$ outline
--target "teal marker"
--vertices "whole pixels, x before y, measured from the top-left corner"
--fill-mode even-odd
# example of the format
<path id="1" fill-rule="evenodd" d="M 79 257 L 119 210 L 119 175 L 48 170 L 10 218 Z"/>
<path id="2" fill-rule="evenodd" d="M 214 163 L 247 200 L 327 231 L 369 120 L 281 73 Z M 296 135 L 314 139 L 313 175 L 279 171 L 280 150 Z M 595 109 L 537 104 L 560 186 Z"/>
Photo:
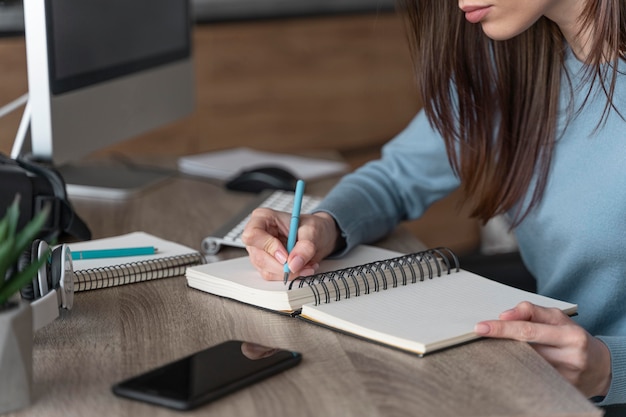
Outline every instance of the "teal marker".
<path id="1" fill-rule="evenodd" d="M 152 255 L 156 253 L 157 249 L 152 246 L 148 246 L 144 247 L 133 247 L 125 248 L 103 249 L 95 250 L 73 251 L 71 252 L 72 260 L 101 259 L 105 258 L 124 257 L 133 256 Z"/>

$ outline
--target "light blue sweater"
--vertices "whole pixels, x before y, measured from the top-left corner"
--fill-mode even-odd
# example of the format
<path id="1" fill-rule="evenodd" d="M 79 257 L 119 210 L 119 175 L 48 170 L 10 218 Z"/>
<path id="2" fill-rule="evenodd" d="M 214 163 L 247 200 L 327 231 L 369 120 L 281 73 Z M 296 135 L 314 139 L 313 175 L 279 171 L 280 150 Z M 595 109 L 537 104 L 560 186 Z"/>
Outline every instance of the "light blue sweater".
<path id="1" fill-rule="evenodd" d="M 571 90 L 564 81 L 561 100 L 560 137 L 555 149 L 548 184 L 541 202 L 515 230 L 523 260 L 537 280 L 539 293 L 576 303 L 580 306 L 575 320 L 593 335 L 599 337 L 610 348 L 613 374 L 610 391 L 601 404 L 626 403 L 626 122 L 613 110 L 606 122 L 598 127 L 606 99 L 602 93 L 592 95 L 582 111 L 572 116 L 565 127 Z M 451 170 L 441 136 L 430 127 L 424 114 L 420 112 L 406 129 L 384 147 L 382 159 L 370 163 L 346 177 L 331 191 L 318 210 L 327 212 L 335 218 L 346 239 L 348 250 L 361 243 L 374 241 L 390 232 L 401 220 L 419 218 L 429 206 L 458 187 L 460 182 Z M 565 66 L 573 81 L 575 109 L 582 103 L 588 87 L 575 88 L 585 82 L 582 76 L 583 65 L 569 52 Z M 626 116 L 626 74 L 619 74 L 614 97 L 616 107 Z M 620 62 L 620 70 L 624 73 L 626 66 Z"/>

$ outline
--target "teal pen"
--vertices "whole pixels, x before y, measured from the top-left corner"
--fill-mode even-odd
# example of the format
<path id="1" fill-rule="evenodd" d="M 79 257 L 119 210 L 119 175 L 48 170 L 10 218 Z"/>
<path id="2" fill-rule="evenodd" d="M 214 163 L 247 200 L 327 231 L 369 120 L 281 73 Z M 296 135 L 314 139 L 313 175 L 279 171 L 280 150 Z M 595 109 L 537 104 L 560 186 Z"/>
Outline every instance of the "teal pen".
<path id="1" fill-rule="evenodd" d="M 288 254 L 290 253 L 295 245 L 297 237 L 297 232 L 299 225 L 299 220 L 301 209 L 304 192 L 305 184 L 304 180 L 298 180 L 295 189 L 295 194 L 288 238 L 287 247 Z M 290 272 L 290 270 L 287 262 L 284 263 L 284 283 L 286 286 Z"/>
<path id="2" fill-rule="evenodd" d="M 132 256 L 151 255 L 156 253 L 157 249 L 152 246 L 147 246 L 143 247 L 134 247 L 124 248 L 102 249 L 95 250 L 73 251 L 71 252 L 72 260 L 78 260 L 95 259 L 108 258 Z"/>

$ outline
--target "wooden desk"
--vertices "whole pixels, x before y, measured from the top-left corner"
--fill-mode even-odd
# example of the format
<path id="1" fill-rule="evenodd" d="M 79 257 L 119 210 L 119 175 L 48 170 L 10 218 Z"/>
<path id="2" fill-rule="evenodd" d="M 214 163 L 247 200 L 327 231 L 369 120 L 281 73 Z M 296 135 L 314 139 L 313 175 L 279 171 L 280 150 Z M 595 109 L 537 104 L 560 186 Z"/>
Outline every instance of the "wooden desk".
<path id="1" fill-rule="evenodd" d="M 526 344 L 509 341 L 483 340 L 421 358 L 340 334 L 317 326 L 189 289 L 183 276 L 76 294 L 74 308 L 36 334 L 34 346 L 35 404 L 14 415 L 43 416 L 167 416 L 181 413 L 115 397 L 109 389 L 113 383 L 163 363 L 228 339 L 241 339 L 297 350 L 303 353 L 304 359 L 300 366 L 185 415 L 242 416 L 387 416 L 391 415 L 438 416 L 597 416 L 602 414 L 567 383 Z M 251 199 L 249 195 L 227 192 L 213 184 L 187 179 L 176 179 L 127 203 L 76 202 L 77 210 L 91 226 L 95 238 L 137 230 L 143 230 L 197 248 L 205 236 Z M 420 243 L 400 231 L 382 244 L 403 251 L 420 249 Z M 320 183 L 309 186 L 311 194 L 327 188 L 327 184 Z M 241 255 L 244 251 L 229 249 L 219 256 Z"/>

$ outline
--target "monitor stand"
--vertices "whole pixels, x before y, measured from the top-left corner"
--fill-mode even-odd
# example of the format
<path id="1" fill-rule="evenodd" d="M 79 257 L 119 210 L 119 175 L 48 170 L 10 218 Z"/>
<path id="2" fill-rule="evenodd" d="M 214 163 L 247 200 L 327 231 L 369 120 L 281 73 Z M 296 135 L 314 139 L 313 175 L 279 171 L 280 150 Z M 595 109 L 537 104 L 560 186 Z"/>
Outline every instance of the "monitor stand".
<path id="1" fill-rule="evenodd" d="M 73 197 L 118 200 L 125 200 L 148 188 L 156 185 L 173 176 L 172 173 L 162 170 L 139 167 L 119 162 L 105 161 L 95 159 L 83 162 L 67 164 L 60 166 L 54 166 L 64 179 L 68 196 Z M 24 157 L 28 159 L 31 151 L 30 134 L 30 119 L 31 107 L 26 95 L 17 100 L 10 111 L 22 104 L 25 104 L 23 114 L 13 146 L 11 154 L 12 158 Z"/>
<path id="2" fill-rule="evenodd" d="M 172 177 L 172 174 L 159 171 L 146 170 L 114 162 L 93 160 L 88 162 L 62 165 L 56 168 L 65 180 L 69 197 L 120 200 L 128 199 L 147 189 L 157 185 Z"/>

